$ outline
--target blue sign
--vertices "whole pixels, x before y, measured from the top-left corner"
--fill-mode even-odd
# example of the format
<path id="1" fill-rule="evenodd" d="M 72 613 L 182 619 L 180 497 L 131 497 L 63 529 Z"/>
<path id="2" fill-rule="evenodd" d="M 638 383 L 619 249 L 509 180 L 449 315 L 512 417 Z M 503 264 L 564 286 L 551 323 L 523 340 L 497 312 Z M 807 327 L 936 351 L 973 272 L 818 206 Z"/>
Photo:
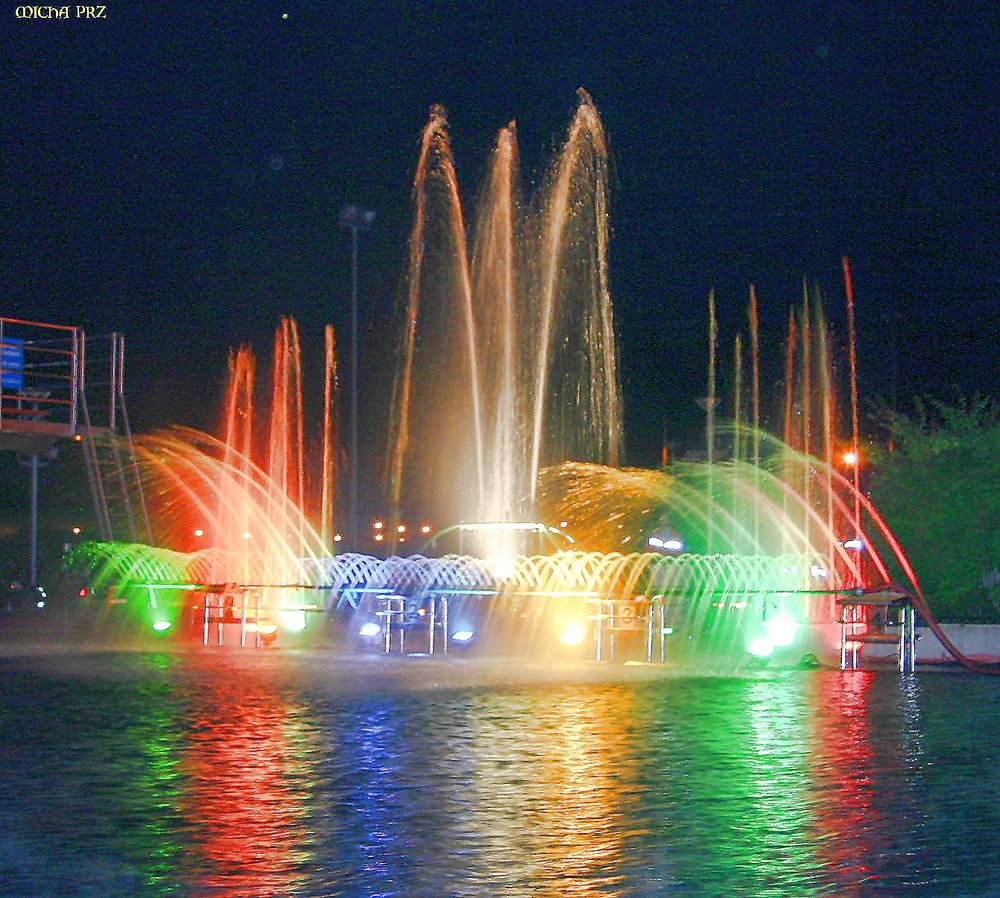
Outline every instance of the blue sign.
<path id="1" fill-rule="evenodd" d="M 24 352 L 22 339 L 10 337 L 4 337 L 0 347 L 0 389 L 23 389 L 24 383 L 23 371 L 24 367 Z"/>

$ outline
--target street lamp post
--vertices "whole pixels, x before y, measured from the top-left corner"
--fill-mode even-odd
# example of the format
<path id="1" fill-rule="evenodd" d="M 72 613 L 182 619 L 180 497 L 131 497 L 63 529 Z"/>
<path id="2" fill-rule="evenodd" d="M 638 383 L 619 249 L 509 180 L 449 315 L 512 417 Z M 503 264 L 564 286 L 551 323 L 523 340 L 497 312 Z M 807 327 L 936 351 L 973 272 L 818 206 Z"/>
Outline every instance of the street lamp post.
<path id="1" fill-rule="evenodd" d="M 357 523 L 358 515 L 358 371 L 359 349 L 358 306 L 358 232 L 370 230 L 376 215 L 375 211 L 351 204 L 341 206 L 339 224 L 351 231 L 351 401 L 350 464 L 350 495 L 349 530 L 353 549 L 358 550 L 360 541 Z"/>

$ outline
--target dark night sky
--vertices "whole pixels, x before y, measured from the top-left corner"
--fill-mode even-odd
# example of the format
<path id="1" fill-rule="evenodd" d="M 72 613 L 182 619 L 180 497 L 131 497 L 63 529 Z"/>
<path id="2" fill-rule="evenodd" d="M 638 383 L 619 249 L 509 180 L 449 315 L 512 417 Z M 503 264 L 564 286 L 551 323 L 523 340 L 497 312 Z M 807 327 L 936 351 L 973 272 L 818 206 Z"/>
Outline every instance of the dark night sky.
<path id="1" fill-rule="evenodd" d="M 781 329 L 806 277 L 822 286 L 834 327 L 843 327 L 840 257 L 849 254 L 855 272 L 862 384 L 867 396 L 928 392 L 997 393 L 998 281 L 996 78 L 999 31 L 994 3 L 670 3 L 356 4 L 329 2 L 111 2 L 104 21 L 21 21 L 9 2 L 2 8 L 2 265 L 0 314 L 126 333 L 130 412 L 138 430 L 176 420 L 210 426 L 229 345 L 248 340 L 263 348 L 282 312 L 300 319 L 308 351 L 321 352 L 321 325 L 331 320 L 346 336 L 349 304 L 349 240 L 336 223 L 340 204 L 356 200 L 379 210 L 376 228 L 362 243 L 363 391 L 386 383 L 388 330 L 402 278 L 418 139 L 431 103 L 446 105 L 465 197 L 474 198 L 496 129 L 516 118 L 525 174 L 536 177 L 565 133 L 580 85 L 590 90 L 605 122 L 614 155 L 612 285 L 624 362 L 629 462 L 655 465 L 665 417 L 672 437 L 690 434 L 700 414 L 692 399 L 705 390 L 706 295 L 714 285 L 720 298 L 722 355 L 742 321 L 748 282 L 760 292 L 769 381 L 779 378 Z M 373 446 L 383 422 L 368 421 L 365 436 Z"/>

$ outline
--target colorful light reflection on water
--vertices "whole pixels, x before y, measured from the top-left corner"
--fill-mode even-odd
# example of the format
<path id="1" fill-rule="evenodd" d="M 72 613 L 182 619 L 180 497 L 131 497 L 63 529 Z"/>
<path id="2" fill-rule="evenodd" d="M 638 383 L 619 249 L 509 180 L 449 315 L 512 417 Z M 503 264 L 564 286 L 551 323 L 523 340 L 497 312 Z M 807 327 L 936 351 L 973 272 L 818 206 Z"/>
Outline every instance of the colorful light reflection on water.
<path id="1" fill-rule="evenodd" d="M 1000 796 L 1000 752 L 974 724 L 1000 704 L 1000 686 L 992 679 L 933 674 L 909 679 L 866 672 L 792 671 L 745 678 L 673 677 L 592 666 L 522 671 L 514 681 L 499 667 L 472 665 L 461 673 L 432 661 L 375 660 L 355 668 L 326 656 L 183 654 L 6 657 L 0 705 L 4 750 L 0 758 L 0 893 L 99 895 L 668 895 L 991 894 L 1000 851 L 987 824 Z"/>

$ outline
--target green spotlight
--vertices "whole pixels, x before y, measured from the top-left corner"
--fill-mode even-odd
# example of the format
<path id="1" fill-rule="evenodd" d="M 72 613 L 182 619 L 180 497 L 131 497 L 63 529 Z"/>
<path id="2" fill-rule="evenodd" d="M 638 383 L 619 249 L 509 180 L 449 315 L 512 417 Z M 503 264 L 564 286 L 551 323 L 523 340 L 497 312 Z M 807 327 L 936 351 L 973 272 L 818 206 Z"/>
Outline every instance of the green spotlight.
<path id="1" fill-rule="evenodd" d="M 794 642 L 799 626 L 797 622 L 782 614 L 776 618 L 769 620 L 766 625 L 767 639 L 774 647 L 788 647 Z"/>
<path id="2" fill-rule="evenodd" d="M 774 645 L 767 637 L 757 637 L 750 640 L 747 646 L 748 653 L 758 657 L 769 657 L 773 651 Z"/>
<path id="3" fill-rule="evenodd" d="M 153 629 L 158 632 L 164 632 L 170 629 L 172 625 L 170 621 L 166 620 L 156 620 L 152 625 Z"/>

